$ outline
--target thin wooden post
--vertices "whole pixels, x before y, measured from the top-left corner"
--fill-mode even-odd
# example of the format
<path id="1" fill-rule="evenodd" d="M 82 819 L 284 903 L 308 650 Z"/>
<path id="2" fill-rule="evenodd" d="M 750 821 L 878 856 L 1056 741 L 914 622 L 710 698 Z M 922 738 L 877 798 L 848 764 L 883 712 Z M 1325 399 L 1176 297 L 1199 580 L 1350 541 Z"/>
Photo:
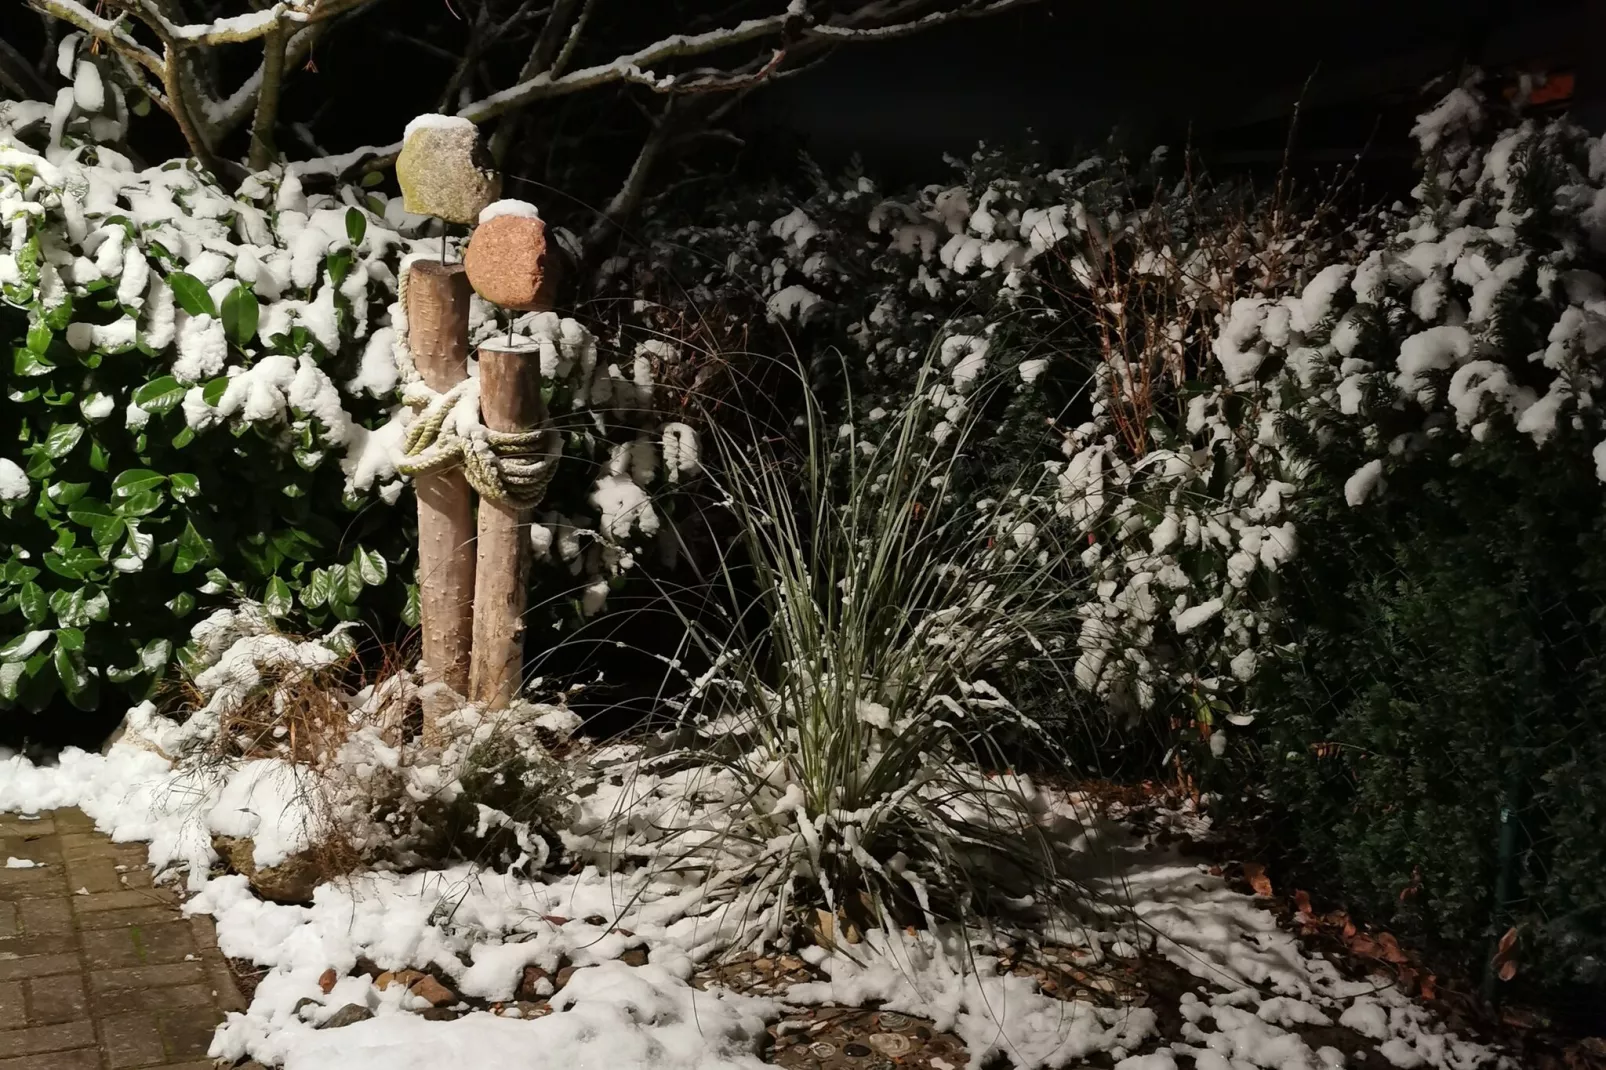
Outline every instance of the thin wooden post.
<path id="1" fill-rule="evenodd" d="M 505 708 L 517 695 L 522 684 L 525 627 L 531 554 L 529 527 L 532 510 L 484 499 L 479 504 L 470 697 L 492 709 Z M 542 397 L 539 352 L 532 348 L 482 346 L 478 350 L 481 420 L 492 431 L 525 431 L 541 426 L 547 417 Z"/>
<path id="2" fill-rule="evenodd" d="M 474 537 L 474 511 L 472 494 L 460 467 L 419 476 L 415 482 L 418 507 L 420 608 L 426 683 L 443 682 L 461 696 L 469 693 L 475 561 L 470 545 Z M 421 379 L 432 389 L 443 394 L 467 378 L 468 328 L 471 288 L 463 265 L 417 260 L 409 268 L 407 296 L 408 344 Z M 440 715 L 449 712 L 450 699 L 424 701 L 423 736 L 426 746 L 444 743 L 437 726 Z"/>

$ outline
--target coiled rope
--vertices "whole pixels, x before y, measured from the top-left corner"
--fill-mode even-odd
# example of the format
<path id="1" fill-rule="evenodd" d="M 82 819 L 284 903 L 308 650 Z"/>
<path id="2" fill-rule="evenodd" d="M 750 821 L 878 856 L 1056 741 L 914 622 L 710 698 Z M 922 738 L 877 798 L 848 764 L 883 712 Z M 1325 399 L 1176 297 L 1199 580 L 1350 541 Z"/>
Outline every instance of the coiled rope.
<path id="1" fill-rule="evenodd" d="M 416 412 L 408 427 L 397 471 L 412 478 L 462 465 L 467 482 L 482 498 L 511 508 L 528 509 L 540 504 L 553 477 L 562 451 L 562 437 L 544 413 L 539 428 L 505 433 L 485 427 L 480 421 L 479 378 L 470 378 L 441 394 L 430 388 L 419 377 L 407 343 L 405 314 L 407 266 L 404 262 L 399 282 L 397 336 L 394 349 L 403 386 L 402 401 Z"/>

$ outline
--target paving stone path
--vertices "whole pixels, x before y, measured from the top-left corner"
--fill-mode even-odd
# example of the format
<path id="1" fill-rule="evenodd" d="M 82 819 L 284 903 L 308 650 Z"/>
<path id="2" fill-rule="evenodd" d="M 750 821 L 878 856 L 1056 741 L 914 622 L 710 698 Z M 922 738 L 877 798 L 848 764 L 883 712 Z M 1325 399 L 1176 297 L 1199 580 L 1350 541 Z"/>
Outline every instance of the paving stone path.
<path id="1" fill-rule="evenodd" d="M 173 890 L 153 887 L 144 844 L 116 844 L 95 830 L 92 821 L 78 810 L 60 810 L 36 816 L 0 813 L 0 1070 L 119 1070 L 147 1067 L 212 1070 L 207 1052 L 214 1029 L 226 1011 L 244 1007 L 207 917 L 184 918 Z M 8 863 L 11 858 L 39 864 L 31 867 Z"/>

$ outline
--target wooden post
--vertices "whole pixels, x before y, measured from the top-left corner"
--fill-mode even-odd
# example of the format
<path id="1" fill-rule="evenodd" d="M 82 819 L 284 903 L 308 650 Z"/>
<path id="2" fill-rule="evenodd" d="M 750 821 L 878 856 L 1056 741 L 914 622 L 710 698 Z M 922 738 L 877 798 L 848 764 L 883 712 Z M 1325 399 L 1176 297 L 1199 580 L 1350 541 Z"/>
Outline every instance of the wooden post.
<path id="1" fill-rule="evenodd" d="M 470 698 L 493 710 L 507 707 L 517 695 L 523 682 L 525 624 L 531 556 L 529 525 L 533 511 L 483 499 L 479 503 Z M 486 427 L 495 431 L 520 431 L 538 428 L 545 420 L 538 349 L 530 348 L 481 346 L 478 352 L 481 418 Z"/>
<path id="2" fill-rule="evenodd" d="M 454 468 L 419 476 L 415 482 L 418 507 L 420 608 L 426 683 L 443 682 L 462 696 L 469 692 L 475 559 L 470 545 L 474 537 L 473 497 L 461 468 Z M 417 260 L 409 268 L 407 299 L 408 344 L 421 379 L 433 390 L 443 394 L 467 378 L 468 328 L 471 288 L 463 265 Z M 423 713 L 423 738 L 426 745 L 440 745 L 438 718 L 449 711 L 448 703 L 425 701 Z"/>

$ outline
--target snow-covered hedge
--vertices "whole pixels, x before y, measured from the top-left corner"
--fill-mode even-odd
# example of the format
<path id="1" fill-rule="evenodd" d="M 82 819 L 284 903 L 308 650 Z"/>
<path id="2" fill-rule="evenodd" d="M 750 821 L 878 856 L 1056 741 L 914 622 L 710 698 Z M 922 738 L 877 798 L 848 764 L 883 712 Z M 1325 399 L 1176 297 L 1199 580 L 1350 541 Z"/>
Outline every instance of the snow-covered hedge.
<path id="1" fill-rule="evenodd" d="M 1388 468 L 1426 436 L 1458 435 L 1473 443 L 1505 428 L 1543 445 L 1559 418 L 1602 438 L 1595 401 L 1605 320 L 1599 254 L 1606 245 L 1606 147 L 1565 122 L 1515 124 L 1494 136 L 1474 85 L 1453 91 L 1418 124 L 1425 171 L 1415 204 L 1340 218 L 1335 198 L 1259 201 L 1231 188 L 1179 180 L 1160 155 L 1141 166 L 1095 156 L 1068 170 L 986 150 L 959 165 L 959 180 L 890 198 L 862 174 L 751 194 L 655 221 L 647 255 L 619 279 L 676 307 L 669 279 L 686 282 L 697 307 L 738 321 L 752 309 L 801 339 L 821 380 L 845 370 L 843 448 L 863 447 L 906 402 L 919 364 L 934 353 L 948 375 L 924 400 L 955 416 L 988 405 L 993 444 L 980 446 L 974 500 L 1011 532 L 1054 525 L 1089 544 L 1067 588 L 1083 604 L 1076 679 L 1083 689 L 1121 709 L 1170 708 L 1223 748 L 1222 715 L 1247 723 L 1243 685 L 1280 645 L 1279 571 L 1299 550 L 1299 503 L 1313 491 L 1312 463 L 1320 451 L 1347 451 L 1354 463 L 1344 493 L 1358 506 L 1384 487 Z M 988 487 L 1015 485 L 1021 466 L 1042 463 L 1055 482 L 1051 508 L 993 499 Z"/>
<path id="2" fill-rule="evenodd" d="M 64 48 L 63 65 L 78 78 L 53 104 L 0 102 L 1 335 L 8 341 L 10 368 L 0 413 L 0 707 L 44 708 L 58 691 L 82 708 L 93 708 L 107 683 L 142 698 L 160 681 L 199 606 L 244 595 L 313 626 L 375 613 L 382 621 L 415 623 L 412 546 L 396 464 L 409 412 L 396 395 L 407 364 L 397 280 L 426 220 L 403 213 L 400 201 L 357 186 L 310 194 L 292 169 L 254 175 L 232 194 L 188 160 L 140 169 L 116 149 L 128 116 L 119 86 L 96 77 L 98 59 Z M 695 434 L 654 406 L 654 377 L 678 356 L 672 346 L 648 346 L 614 358 L 581 323 L 550 313 L 524 315 L 510 326 L 476 298 L 472 327 L 476 339 L 509 332 L 538 347 L 569 456 L 549 494 L 536 551 L 578 589 L 573 612 L 596 613 L 636 545 L 665 531 L 650 494 L 697 470 Z"/>
<path id="3" fill-rule="evenodd" d="M 1010 154 L 982 151 L 960 166 L 960 182 L 890 199 L 862 175 L 834 183 L 821 178 L 789 203 L 771 193 L 735 206 L 721 225 L 666 227 L 651 253 L 666 274 L 701 276 L 691 298 L 710 310 L 761 300 L 771 320 L 804 339 L 822 385 L 841 372 L 842 449 L 868 450 L 898 420 L 923 362 L 933 359 L 943 372 L 921 400 L 942 416 L 929 431 L 935 447 L 960 423 L 980 419 L 962 489 L 983 520 L 1025 552 L 1041 553 L 1047 536 L 1085 546 L 1063 576 L 1067 596 L 1082 607 L 1074 680 L 1099 702 L 1136 712 L 1191 696 L 1208 720 L 1212 702 L 1247 678 L 1274 639 L 1265 606 L 1278 570 L 1298 546 L 1288 507 L 1303 468 L 1272 432 L 1281 396 L 1250 381 L 1228 381 L 1211 349 L 1231 345 L 1215 321 L 1239 293 L 1269 304 L 1290 297 L 1301 329 L 1325 313 L 1323 258 L 1365 237 L 1332 236 L 1316 225 L 1288 234 L 1239 191 L 1156 188 L 1163 155 L 1136 169 L 1120 158 L 1092 158 L 1073 168 L 1051 168 Z M 654 271 L 638 269 L 631 284 L 652 288 Z M 1064 695 L 1044 713 L 1065 716 Z M 846 353 L 837 363 L 825 341 Z M 1311 278 L 1308 303 L 1297 300 Z"/>

